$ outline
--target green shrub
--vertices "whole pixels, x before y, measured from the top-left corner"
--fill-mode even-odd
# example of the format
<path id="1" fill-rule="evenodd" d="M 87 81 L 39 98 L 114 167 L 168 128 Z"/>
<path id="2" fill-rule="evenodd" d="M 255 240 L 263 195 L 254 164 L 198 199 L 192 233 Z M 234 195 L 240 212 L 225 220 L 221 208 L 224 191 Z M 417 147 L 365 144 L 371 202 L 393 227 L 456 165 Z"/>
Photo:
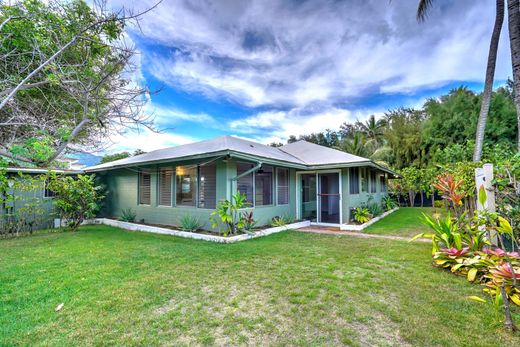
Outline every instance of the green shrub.
<path id="1" fill-rule="evenodd" d="M 227 229 L 220 233 L 226 236 L 229 234 L 234 234 L 241 230 L 245 227 L 244 217 L 239 212 L 239 210 L 246 207 L 250 204 L 247 200 L 245 194 L 238 192 L 232 196 L 231 201 L 227 200 L 228 199 L 219 201 L 216 211 L 212 212 L 210 218 L 209 218 L 212 223 L 213 228 L 220 227 L 223 223 Z M 214 216 L 218 216 L 218 218 L 212 217 Z"/>
<path id="2" fill-rule="evenodd" d="M 434 207 L 440 209 L 445 208 L 446 206 L 445 201 L 443 200 L 438 200 L 434 201 Z"/>
<path id="3" fill-rule="evenodd" d="M 57 207 L 61 217 L 67 221 L 69 227 L 74 231 L 78 228 L 83 221 L 94 217 L 97 212 L 100 208 L 100 202 L 104 197 L 101 193 L 102 187 L 95 184 L 94 176 L 88 175 L 79 175 L 75 177 L 69 176 L 60 176 L 52 174 L 48 184 L 48 189 L 56 194 L 53 203 Z"/>
<path id="4" fill-rule="evenodd" d="M 290 215 L 286 215 L 282 216 L 277 216 L 273 217 L 270 223 L 271 226 L 276 227 L 281 226 L 285 226 L 294 222 L 295 218 L 294 216 Z"/>
<path id="5" fill-rule="evenodd" d="M 370 212 L 368 208 L 364 207 L 356 207 L 353 212 L 353 216 L 354 220 L 361 224 L 368 222 L 371 218 Z"/>
<path id="6" fill-rule="evenodd" d="M 194 232 L 202 228 L 203 226 L 200 222 L 198 218 L 189 214 L 185 214 L 187 215 L 182 216 L 179 222 L 180 222 L 180 226 L 181 230 L 190 232 Z"/>
<path id="7" fill-rule="evenodd" d="M 371 203 L 373 204 L 369 204 L 368 207 L 370 214 L 375 217 L 381 215 L 383 211 L 381 205 L 377 203 Z"/>
<path id="8" fill-rule="evenodd" d="M 137 216 L 136 212 L 134 211 L 130 208 L 126 209 L 124 209 L 121 211 L 121 215 L 120 220 L 126 222 L 135 222 L 135 220 Z"/>
<path id="9" fill-rule="evenodd" d="M 258 222 L 253 217 L 253 211 L 249 212 L 243 212 L 241 215 L 241 217 L 244 222 L 244 230 L 247 232 L 251 232 Z"/>
<path id="10" fill-rule="evenodd" d="M 393 208 L 397 207 L 397 202 L 391 196 L 387 195 L 385 196 L 384 196 L 382 200 L 382 204 L 387 211 L 390 210 L 395 209 Z"/>

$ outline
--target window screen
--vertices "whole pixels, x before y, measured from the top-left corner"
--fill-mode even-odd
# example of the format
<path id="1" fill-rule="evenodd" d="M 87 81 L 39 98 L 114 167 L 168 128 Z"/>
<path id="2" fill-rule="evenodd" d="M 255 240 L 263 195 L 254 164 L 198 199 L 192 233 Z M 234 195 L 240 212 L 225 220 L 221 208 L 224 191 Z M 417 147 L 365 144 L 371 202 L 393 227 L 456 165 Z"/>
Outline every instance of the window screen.
<path id="1" fill-rule="evenodd" d="M 274 171 L 272 166 L 262 166 L 255 174 L 255 206 L 270 205 L 273 203 L 272 195 L 273 191 L 273 171 Z"/>
<path id="2" fill-rule="evenodd" d="M 372 193 L 376 193 L 377 189 L 377 176 L 375 171 L 370 171 L 370 192 Z"/>
<path id="3" fill-rule="evenodd" d="M 367 170 L 365 169 L 360 169 L 361 183 L 361 192 L 366 193 L 364 192 L 368 192 L 368 183 Z"/>
<path id="4" fill-rule="evenodd" d="M 386 180 L 385 175 L 381 175 L 380 178 L 380 182 L 381 192 L 385 192 L 387 191 L 386 184 Z"/>
<path id="5" fill-rule="evenodd" d="M 151 201 L 151 174 L 148 172 L 143 171 L 139 173 L 139 204 L 150 205 Z"/>
<path id="6" fill-rule="evenodd" d="M 159 205 L 166 206 L 172 206 L 172 186 L 173 170 L 170 168 L 161 168 L 159 174 Z"/>
<path id="7" fill-rule="evenodd" d="M 183 206 L 196 206 L 197 188 L 197 167 L 180 166 L 176 168 L 176 205 Z"/>
<path id="8" fill-rule="evenodd" d="M 277 171 L 277 203 L 280 205 L 288 204 L 289 202 L 289 170 L 287 169 L 278 168 Z"/>
<path id="9" fill-rule="evenodd" d="M 350 194 L 359 194 L 359 168 L 355 167 L 356 168 L 350 168 L 349 171 L 349 175 L 350 179 L 349 182 L 349 186 Z"/>
<path id="10" fill-rule="evenodd" d="M 207 208 L 211 209 L 215 208 L 216 204 L 216 167 L 213 163 L 212 165 L 206 165 L 200 166 L 199 173 L 199 199 L 198 208 Z"/>
<path id="11" fill-rule="evenodd" d="M 238 192 L 246 195 L 246 201 L 252 204 L 253 202 L 253 174 L 251 173 L 239 178 L 237 181 L 237 188 Z M 237 163 L 237 176 L 240 175 L 253 168 L 253 164 L 243 163 Z"/>

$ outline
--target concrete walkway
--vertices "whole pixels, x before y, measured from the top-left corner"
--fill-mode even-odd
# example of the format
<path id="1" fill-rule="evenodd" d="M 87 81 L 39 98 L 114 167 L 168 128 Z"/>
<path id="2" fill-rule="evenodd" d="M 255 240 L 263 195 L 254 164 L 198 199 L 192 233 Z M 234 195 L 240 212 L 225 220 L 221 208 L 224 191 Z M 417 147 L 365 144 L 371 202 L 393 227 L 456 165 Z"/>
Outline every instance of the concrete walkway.
<path id="1" fill-rule="evenodd" d="M 389 235 L 369 234 L 361 232 L 342 231 L 337 228 L 327 227 L 312 226 L 296 229 L 296 231 L 314 233 L 333 235 L 339 235 L 356 237 L 363 238 L 371 238 L 378 239 L 393 240 L 404 241 L 408 242 L 411 238 L 398 236 Z M 418 242 L 430 243 L 432 240 L 423 238 L 414 240 Z"/>

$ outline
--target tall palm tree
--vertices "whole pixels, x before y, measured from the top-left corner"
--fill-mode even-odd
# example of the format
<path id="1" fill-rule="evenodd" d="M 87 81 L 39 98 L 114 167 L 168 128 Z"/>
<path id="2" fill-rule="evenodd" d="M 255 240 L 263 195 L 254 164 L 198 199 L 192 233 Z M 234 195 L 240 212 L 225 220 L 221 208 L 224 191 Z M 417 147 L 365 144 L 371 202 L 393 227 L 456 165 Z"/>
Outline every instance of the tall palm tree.
<path id="1" fill-rule="evenodd" d="M 357 128 L 365 135 L 367 139 L 372 140 L 377 147 L 383 142 L 384 130 L 386 126 L 386 121 L 383 119 L 376 120 L 374 115 L 371 115 L 368 120 L 364 122 L 358 121 L 356 123 Z"/>
<path id="2" fill-rule="evenodd" d="M 517 128 L 518 133 L 517 144 L 519 152 L 520 150 L 520 5 L 518 0 L 507 0 L 508 8 L 508 23 L 510 43 L 513 78 L 514 101 L 517 113 Z"/>
<path id="3" fill-rule="evenodd" d="M 482 150 L 487 119 L 489 112 L 497 55 L 500 34 L 504 18 L 504 0 L 496 0 L 496 16 L 489 49 L 484 88 L 476 133 L 476 138 L 473 159 L 474 163 L 480 161 L 482 154 Z M 417 14 L 417 20 L 421 22 L 425 20 L 429 9 L 433 4 L 433 0 L 420 0 L 418 5 Z M 516 27 L 518 30 L 518 63 L 518 87 L 520 96 L 520 41 L 520 29 L 517 23 Z M 508 0 L 508 4 L 512 2 L 516 3 L 516 11 L 518 15 L 518 23 L 520 23 L 520 15 L 518 5 L 518 0 Z M 520 116 L 520 97 L 516 103 L 517 112 Z M 519 140 L 520 138 L 520 118 L 518 118 L 519 126 Z M 510 9 L 509 13 L 512 13 Z M 519 148 L 520 150 L 520 141 Z M 510 24 L 511 27 L 511 19 Z"/>

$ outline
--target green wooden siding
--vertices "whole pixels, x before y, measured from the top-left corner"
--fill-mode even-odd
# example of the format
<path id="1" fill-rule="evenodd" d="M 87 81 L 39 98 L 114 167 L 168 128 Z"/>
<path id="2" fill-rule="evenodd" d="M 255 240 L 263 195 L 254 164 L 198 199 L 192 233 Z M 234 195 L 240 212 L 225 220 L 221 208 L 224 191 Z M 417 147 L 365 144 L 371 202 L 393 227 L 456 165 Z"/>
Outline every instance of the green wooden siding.
<path id="1" fill-rule="evenodd" d="M 104 209 L 100 215 L 111 218 L 120 218 L 122 210 L 130 208 L 137 212 L 137 221 L 145 220 L 144 223 L 177 226 L 183 215 L 190 214 L 196 216 L 204 225 L 205 229 L 211 230 L 210 215 L 214 210 L 182 206 L 175 206 L 175 176 L 172 191 L 172 206 L 158 206 L 158 174 L 161 167 L 171 167 L 175 171 L 175 166 L 186 166 L 204 163 L 200 161 L 188 161 L 180 163 L 165 163 L 158 165 L 145 165 L 145 166 L 111 170 L 97 174 L 107 186 L 107 196 Z M 245 209 L 254 212 L 254 218 L 259 221 L 259 225 L 267 225 L 274 216 L 291 216 L 296 217 L 296 198 L 297 190 L 295 169 L 289 169 L 289 204 L 283 205 L 277 205 L 276 173 L 273 177 L 273 204 L 268 206 L 258 206 Z M 230 199 L 232 194 L 236 191 L 236 181 L 231 180 L 237 175 L 236 165 L 238 160 L 234 159 L 219 159 L 215 161 L 216 167 L 216 194 L 217 202 L 224 199 Z M 386 193 L 381 191 L 379 182 L 376 178 L 377 193 L 370 193 L 370 181 L 368 192 L 353 195 L 349 195 L 349 172 L 346 168 L 341 170 L 343 223 L 349 222 L 350 217 L 349 212 L 351 208 L 367 202 L 370 196 L 374 197 L 372 201 L 379 202 Z M 138 205 L 138 173 L 140 169 L 151 171 L 151 205 Z"/>

